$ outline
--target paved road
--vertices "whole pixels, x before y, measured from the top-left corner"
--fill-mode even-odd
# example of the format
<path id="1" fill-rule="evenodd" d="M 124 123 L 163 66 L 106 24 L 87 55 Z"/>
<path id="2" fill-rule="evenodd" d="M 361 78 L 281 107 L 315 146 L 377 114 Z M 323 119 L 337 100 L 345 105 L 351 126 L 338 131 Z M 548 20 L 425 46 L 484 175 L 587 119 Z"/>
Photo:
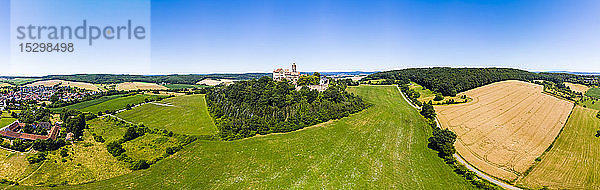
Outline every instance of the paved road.
<path id="1" fill-rule="evenodd" d="M 464 165 L 470 170 L 480 177 L 506 189 L 515 190 L 522 190 L 522 189 L 503 182 L 495 179 L 495 178 L 489 176 L 472 166 L 467 162 L 457 153 L 453 155 L 458 162 Z M 405 101 L 406 101 L 413 107 L 418 110 L 422 109 L 421 108 L 415 105 L 410 101 L 408 100 L 404 94 L 399 88 L 397 85 L 398 89 Z M 439 120 L 438 120 L 436 116 L 435 121 L 436 119 L 436 124 L 438 128 L 441 128 Z"/>

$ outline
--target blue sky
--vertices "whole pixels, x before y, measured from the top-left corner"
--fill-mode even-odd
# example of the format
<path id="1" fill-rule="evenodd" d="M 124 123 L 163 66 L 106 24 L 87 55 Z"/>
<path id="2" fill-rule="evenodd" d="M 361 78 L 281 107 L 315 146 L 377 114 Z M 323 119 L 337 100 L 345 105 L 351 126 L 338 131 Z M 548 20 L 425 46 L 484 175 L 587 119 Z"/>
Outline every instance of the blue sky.
<path id="1" fill-rule="evenodd" d="M 301 71 L 374 71 L 418 67 L 444 66 L 461 67 L 510 67 L 538 71 L 559 70 L 600 72 L 600 1 L 591 0 L 571 1 L 536 0 L 528 1 L 344 1 L 291 1 L 287 0 L 243 1 L 152 0 L 151 5 L 151 61 L 147 64 L 125 63 L 91 70 L 86 67 L 68 67 L 69 63 L 62 64 L 59 71 L 36 71 L 30 73 L 57 72 L 62 74 L 89 72 L 154 74 L 189 73 L 223 73 L 268 72 L 277 67 L 288 67 L 290 63 L 295 61 Z M 9 33 L 7 0 L 0 0 L 0 40 L 8 40 Z M 0 50 L 0 61 L 6 62 L 8 49 L 5 44 Z M 97 56 L 93 59 L 103 63 L 103 56 Z M 10 74 L 0 71 L 0 75 Z"/>

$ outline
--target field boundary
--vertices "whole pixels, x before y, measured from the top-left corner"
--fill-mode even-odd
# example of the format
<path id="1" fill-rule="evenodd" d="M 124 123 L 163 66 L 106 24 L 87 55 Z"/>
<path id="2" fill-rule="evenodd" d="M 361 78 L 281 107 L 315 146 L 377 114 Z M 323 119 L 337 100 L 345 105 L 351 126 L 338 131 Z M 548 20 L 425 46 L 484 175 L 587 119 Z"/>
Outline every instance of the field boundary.
<path id="1" fill-rule="evenodd" d="M 558 134 L 547 149 L 538 157 L 541 158 L 545 156 L 547 152 L 548 152 L 553 148 L 555 143 L 560 136 L 564 130 L 564 129 L 571 118 L 571 116 L 573 112 L 577 105 L 577 104 L 574 103 L 568 116 L 568 118 L 567 120 L 560 130 Z M 519 180 L 526 178 L 525 177 L 529 175 L 529 174 L 541 161 L 535 161 L 533 165 L 524 172 L 522 176 L 521 174 L 516 180 L 515 178 L 515 183 L 516 185 Z"/>
<path id="2" fill-rule="evenodd" d="M 493 177 L 488 176 L 485 172 L 481 171 L 467 162 L 466 160 L 462 159 L 462 157 L 458 152 L 453 155 L 457 160 L 459 162 L 464 165 L 468 169 L 473 172 L 478 176 L 488 181 L 501 187 L 506 189 L 517 190 L 523 190 L 520 188 L 512 185 L 498 180 Z M 418 110 L 420 110 L 421 109 L 417 107 L 412 104 L 412 102 L 408 101 L 406 97 L 403 92 L 402 92 L 396 84 L 397 88 L 401 95 L 404 99 L 406 101 L 414 108 Z M 437 115 L 435 118 L 436 126 L 441 129 L 441 126 L 437 117 Z"/>

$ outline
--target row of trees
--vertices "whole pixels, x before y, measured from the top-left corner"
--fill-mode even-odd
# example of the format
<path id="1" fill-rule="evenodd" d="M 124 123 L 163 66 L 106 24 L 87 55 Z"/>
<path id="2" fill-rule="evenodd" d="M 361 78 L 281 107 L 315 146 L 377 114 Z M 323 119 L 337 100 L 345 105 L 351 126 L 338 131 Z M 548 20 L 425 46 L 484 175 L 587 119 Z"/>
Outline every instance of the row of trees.
<path id="1" fill-rule="evenodd" d="M 50 75 L 43 78 L 50 79 L 56 79 L 72 81 L 85 82 L 97 84 L 106 84 L 128 82 L 145 82 L 156 83 L 185 84 L 196 84 L 197 82 L 206 78 L 223 78 L 240 80 L 244 80 L 256 78 L 261 78 L 259 77 L 270 75 L 269 73 L 247 73 L 243 74 L 218 74 L 198 75 L 194 74 L 182 75 L 127 75 L 105 74 L 87 74 L 65 75 Z"/>
<path id="2" fill-rule="evenodd" d="M 535 73 L 517 69 L 507 68 L 460 68 L 438 67 L 432 68 L 414 68 L 381 72 L 369 75 L 361 80 L 368 81 L 372 80 L 385 79 L 384 81 L 392 82 L 396 84 L 407 84 L 411 81 L 415 82 L 429 89 L 447 96 L 454 96 L 458 93 L 495 82 L 506 80 L 520 80 L 524 81 L 541 80 L 551 81 L 561 85 L 565 81 L 579 82 L 575 78 L 580 78 L 579 76 L 568 74 L 540 73 Z"/>
<path id="3" fill-rule="evenodd" d="M 225 140 L 231 140 L 249 137 L 259 134 L 266 134 L 276 132 L 289 132 L 330 120 L 344 117 L 364 109 L 369 106 L 362 99 L 345 91 L 346 86 L 342 83 L 332 82 L 326 91 L 320 92 L 303 87 L 300 91 L 295 90 L 295 86 L 286 82 L 277 82 L 268 77 L 263 77 L 257 80 L 241 81 L 231 85 L 211 89 L 207 91 L 206 99 L 209 111 L 213 117 L 218 128 L 220 137 Z"/>
<path id="4" fill-rule="evenodd" d="M 432 136 L 428 140 L 428 147 L 438 152 L 438 156 L 444 159 L 445 162 L 453 168 L 455 173 L 462 176 L 475 186 L 482 189 L 497 190 L 501 190 L 502 188 L 486 180 L 481 179 L 473 172 L 469 170 L 463 165 L 457 162 L 453 156 L 456 152 L 454 144 L 456 141 L 457 135 L 453 132 L 448 129 L 442 129 L 438 127 L 435 119 L 436 115 L 434 108 L 431 101 L 422 106 L 421 114 L 426 119 L 428 123 L 433 129 Z"/>

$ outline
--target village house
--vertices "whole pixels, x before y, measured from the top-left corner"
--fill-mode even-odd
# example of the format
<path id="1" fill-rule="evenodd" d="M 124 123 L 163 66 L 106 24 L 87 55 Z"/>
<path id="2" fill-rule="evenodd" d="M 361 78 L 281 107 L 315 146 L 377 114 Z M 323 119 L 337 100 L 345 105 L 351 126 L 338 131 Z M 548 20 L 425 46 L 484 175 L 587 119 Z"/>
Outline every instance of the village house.
<path id="1" fill-rule="evenodd" d="M 34 127 L 41 127 L 45 129 L 49 130 L 48 135 L 41 135 L 25 133 L 21 132 L 21 129 L 27 124 L 23 123 L 20 123 L 18 120 L 0 129 L 0 135 L 10 138 L 17 138 L 27 140 L 47 139 L 51 139 L 55 140 L 58 136 L 60 131 L 60 127 L 61 126 L 57 125 L 52 126 L 49 122 L 42 122 L 34 124 Z"/>

